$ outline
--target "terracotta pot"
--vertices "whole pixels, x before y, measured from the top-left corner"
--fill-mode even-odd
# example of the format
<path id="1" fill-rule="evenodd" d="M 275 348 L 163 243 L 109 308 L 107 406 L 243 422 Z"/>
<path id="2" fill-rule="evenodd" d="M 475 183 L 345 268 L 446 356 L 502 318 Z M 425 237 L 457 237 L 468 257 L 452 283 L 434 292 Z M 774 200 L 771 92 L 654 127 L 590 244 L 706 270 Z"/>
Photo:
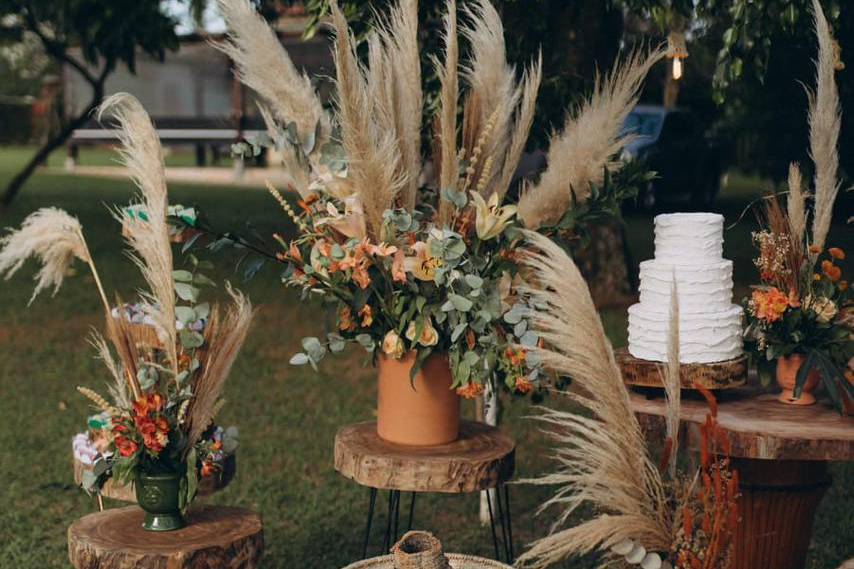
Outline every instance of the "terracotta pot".
<path id="1" fill-rule="evenodd" d="M 413 381 L 410 380 L 410 371 L 416 359 L 416 352 L 410 352 L 406 357 L 397 360 L 381 355 L 379 360 L 378 399 L 378 413 L 377 430 L 380 437 L 390 442 L 415 446 L 430 446 L 448 443 L 457 439 L 459 434 L 460 398 L 451 388 L 452 379 L 447 356 L 434 354 L 427 358 Z"/>
<path id="2" fill-rule="evenodd" d="M 820 375 L 817 369 L 814 368 L 809 374 L 800 398 L 796 399 L 794 397 L 793 391 L 795 387 L 798 371 L 805 359 L 805 356 L 798 354 L 793 354 L 787 357 L 782 357 L 777 360 L 776 375 L 777 383 L 783 390 L 778 399 L 782 403 L 794 405 L 812 405 L 817 401 L 811 392 L 818 386 L 820 379 Z"/>

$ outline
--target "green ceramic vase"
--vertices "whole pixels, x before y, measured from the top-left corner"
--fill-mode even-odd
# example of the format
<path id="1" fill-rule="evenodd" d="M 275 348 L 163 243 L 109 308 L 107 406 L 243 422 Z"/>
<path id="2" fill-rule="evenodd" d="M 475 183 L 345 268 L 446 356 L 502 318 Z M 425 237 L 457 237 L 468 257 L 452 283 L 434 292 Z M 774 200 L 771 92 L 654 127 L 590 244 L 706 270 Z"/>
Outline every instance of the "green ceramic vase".
<path id="1" fill-rule="evenodd" d="M 179 496 L 181 477 L 180 473 L 169 473 L 149 474 L 141 472 L 137 474 L 135 488 L 138 504 L 146 513 L 142 527 L 148 531 L 170 531 L 183 528 L 186 524 L 179 505 Z"/>

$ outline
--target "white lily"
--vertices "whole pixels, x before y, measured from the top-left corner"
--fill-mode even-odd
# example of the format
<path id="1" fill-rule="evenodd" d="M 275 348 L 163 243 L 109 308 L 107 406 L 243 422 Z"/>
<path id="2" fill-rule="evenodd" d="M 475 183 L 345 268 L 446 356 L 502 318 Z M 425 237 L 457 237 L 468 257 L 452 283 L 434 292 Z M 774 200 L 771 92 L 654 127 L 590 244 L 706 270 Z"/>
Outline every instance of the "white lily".
<path id="1" fill-rule="evenodd" d="M 487 203 L 479 193 L 472 191 L 471 194 L 476 213 L 476 224 L 475 222 L 477 236 L 482 240 L 489 240 L 501 234 L 510 223 L 517 210 L 516 206 L 509 205 L 503 206 L 499 206 L 499 196 L 494 192 Z"/>

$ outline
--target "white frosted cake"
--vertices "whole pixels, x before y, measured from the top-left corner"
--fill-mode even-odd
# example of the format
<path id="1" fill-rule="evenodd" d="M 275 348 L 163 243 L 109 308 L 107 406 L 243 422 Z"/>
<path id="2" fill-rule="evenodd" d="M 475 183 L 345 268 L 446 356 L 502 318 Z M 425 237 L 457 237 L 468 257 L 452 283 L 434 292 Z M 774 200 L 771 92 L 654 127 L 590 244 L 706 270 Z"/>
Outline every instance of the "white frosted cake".
<path id="1" fill-rule="evenodd" d="M 680 314 L 680 363 L 709 363 L 725 361 L 738 357 L 742 352 L 742 308 L 732 303 L 732 262 L 722 258 L 723 234 L 723 217 L 717 214 L 705 213 L 677 213 L 658 215 L 655 219 L 655 258 L 640 263 L 640 302 L 629 308 L 629 352 L 636 358 L 653 361 L 666 361 L 667 343 L 672 284 L 675 278 Z"/>

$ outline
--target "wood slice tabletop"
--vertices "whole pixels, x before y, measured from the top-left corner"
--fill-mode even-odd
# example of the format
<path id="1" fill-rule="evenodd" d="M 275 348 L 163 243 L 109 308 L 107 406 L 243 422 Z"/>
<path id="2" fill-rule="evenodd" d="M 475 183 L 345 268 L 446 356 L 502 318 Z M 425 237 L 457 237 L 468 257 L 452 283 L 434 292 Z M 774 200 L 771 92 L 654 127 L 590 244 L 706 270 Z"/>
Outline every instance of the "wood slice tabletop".
<path id="1" fill-rule="evenodd" d="M 189 510 L 186 528 L 169 532 L 150 532 L 142 529 L 144 512 L 135 505 L 87 515 L 73 523 L 68 530 L 69 559 L 76 569 L 206 569 L 216 567 L 235 569 L 253 569 L 258 565 L 264 546 L 262 523 L 259 514 L 242 508 L 209 506 Z"/>
<path id="2" fill-rule="evenodd" d="M 427 447 L 406 446 L 387 442 L 378 436 L 375 422 L 360 423 L 344 427 L 338 431 L 335 440 L 334 458 L 335 468 L 342 475 L 364 486 L 380 489 L 421 492 L 459 493 L 472 492 L 494 487 L 510 479 L 514 470 L 515 442 L 495 427 L 476 422 L 461 421 L 459 439 L 449 444 Z"/>
<path id="3" fill-rule="evenodd" d="M 680 378 L 683 389 L 694 389 L 695 383 L 711 390 L 728 390 L 742 387 L 747 383 L 748 371 L 748 359 L 746 354 L 733 359 L 721 362 L 709 363 L 689 363 L 680 365 Z M 615 351 L 615 356 L 626 384 L 635 386 L 663 388 L 664 363 L 639 359 L 631 355 L 626 348 L 620 348 Z"/>
<path id="4" fill-rule="evenodd" d="M 780 403 L 774 394 L 756 395 L 740 390 L 719 396 L 718 422 L 726 432 L 732 447 L 731 455 L 739 458 L 773 460 L 854 461 L 854 418 L 841 416 L 831 407 L 820 402 L 811 406 L 793 406 Z M 652 399 L 633 392 L 629 397 L 640 423 L 650 440 L 663 442 L 665 430 L 665 401 L 663 397 Z M 692 451 L 700 447 L 700 425 L 704 422 L 709 409 L 702 398 L 686 398 L 683 392 L 681 411 L 682 426 L 679 439 Z"/>

